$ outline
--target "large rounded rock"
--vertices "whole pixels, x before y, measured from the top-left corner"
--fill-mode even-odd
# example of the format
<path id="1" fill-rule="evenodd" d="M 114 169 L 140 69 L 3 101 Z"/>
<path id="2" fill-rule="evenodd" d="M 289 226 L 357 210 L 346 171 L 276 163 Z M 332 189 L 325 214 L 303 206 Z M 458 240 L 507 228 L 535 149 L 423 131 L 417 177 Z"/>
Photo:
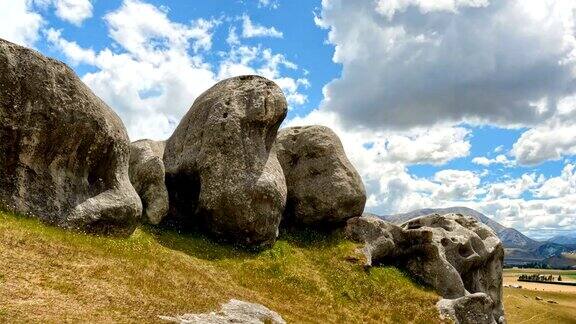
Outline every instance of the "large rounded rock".
<path id="1" fill-rule="evenodd" d="M 327 226 L 342 224 L 348 219 L 362 215 L 366 200 L 366 192 L 361 178 L 347 158 L 338 136 L 329 128 L 322 126 L 307 126 L 281 129 L 276 140 L 276 146 L 279 160 L 282 166 L 286 179 L 288 190 L 288 198 L 285 216 L 286 223 L 296 225 L 318 225 Z"/>
<path id="2" fill-rule="evenodd" d="M 167 213 L 168 209 L 168 194 L 165 183 L 165 170 L 163 160 L 165 142 L 161 141 L 145 140 L 139 140 L 131 144 L 130 164 L 129 173 L 130 179 L 133 185 L 141 199 L 143 207 L 143 221 L 154 225 L 159 224 Z"/>
<path id="3" fill-rule="evenodd" d="M 118 116 L 83 84 L 70 68 L 58 61 L 45 57 L 34 51 L 0 39 L 0 205 L 15 212 L 36 216 L 49 223 L 90 232 L 109 234 L 128 234 L 133 231 L 142 208 L 140 201 L 128 178 L 129 142 L 125 128 Z"/>
<path id="4" fill-rule="evenodd" d="M 502 301 L 502 271 L 504 250 L 500 240 L 491 229 L 473 218 L 457 214 L 438 215 L 435 214 L 416 218 L 398 226 L 373 217 L 361 217 L 350 219 L 345 230 L 349 238 L 365 243 L 364 251 L 369 264 L 388 264 L 400 267 L 434 288 L 446 299 L 456 299 L 476 293 L 485 294 L 480 297 L 451 302 L 440 303 L 446 314 L 446 309 L 473 302 L 478 305 L 473 316 L 485 318 L 489 322 L 493 319 L 499 323 L 505 322 Z M 482 316 L 475 314 L 483 309 L 489 309 L 489 313 Z M 463 319 L 457 308 L 454 312 Z M 483 302 L 487 297 L 491 302 Z"/>
<path id="5" fill-rule="evenodd" d="M 283 173 L 272 147 L 279 126 L 287 112 L 287 104 L 281 89 L 271 81 L 257 76 L 242 76 L 221 81 L 197 98 L 192 107 L 167 142 L 164 157 L 166 172 L 166 182 L 170 198 L 170 211 L 165 223 L 186 227 L 199 224 L 219 238 L 251 246 L 269 245 L 275 241 L 286 200 L 286 186 Z"/>

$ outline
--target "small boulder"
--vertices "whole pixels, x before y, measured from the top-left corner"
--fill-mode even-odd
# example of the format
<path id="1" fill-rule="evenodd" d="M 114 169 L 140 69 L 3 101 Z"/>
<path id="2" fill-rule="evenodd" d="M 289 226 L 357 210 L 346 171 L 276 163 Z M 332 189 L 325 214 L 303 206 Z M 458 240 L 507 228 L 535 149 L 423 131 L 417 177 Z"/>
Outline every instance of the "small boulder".
<path id="1" fill-rule="evenodd" d="M 160 316 L 160 319 L 176 323 L 185 324 L 226 324 L 233 323 L 256 324 L 284 324 L 286 323 L 279 314 L 261 305 L 232 299 L 228 303 L 224 304 L 219 312 L 214 312 L 202 314 L 187 314 L 175 317 L 164 316 Z"/>
<path id="2" fill-rule="evenodd" d="M 361 215 L 364 209 L 366 198 L 366 192 L 361 178 L 346 156 L 338 136 L 329 128 L 322 126 L 306 126 L 281 129 L 276 140 L 276 146 L 279 160 L 284 172 L 288 189 L 288 197 L 284 221 L 288 224 L 309 226 L 320 225 L 324 227 L 344 224 L 347 219 Z"/>
<path id="3" fill-rule="evenodd" d="M 218 238 L 252 247 L 270 246 L 276 239 L 281 218 L 286 202 L 286 185 L 284 175 L 272 146 L 279 126 L 287 114 L 287 102 L 280 88 L 270 80 L 256 76 L 241 76 L 221 81 L 198 97 L 171 137 L 167 141 L 164 156 L 166 171 L 166 182 L 169 194 L 170 208 L 164 224 L 185 228 L 200 225 Z"/>
<path id="4" fill-rule="evenodd" d="M 149 223 L 154 225 L 159 224 L 167 213 L 168 209 L 168 194 L 165 183 L 165 170 L 163 160 L 165 142 L 161 141 L 145 140 L 139 140 L 131 144 L 130 164 L 129 175 L 132 183 L 142 202 L 143 208 L 143 222 Z"/>
<path id="5" fill-rule="evenodd" d="M 492 311 L 494 307 L 493 302 L 489 296 L 483 293 L 476 293 L 453 299 L 443 299 L 438 302 L 437 306 L 443 319 L 449 319 L 455 322 L 455 324 L 489 324 L 504 323 L 503 319 L 496 320 Z"/>
<path id="6" fill-rule="evenodd" d="M 384 264 L 394 265 L 405 270 L 437 290 L 444 298 L 455 299 L 476 293 L 482 293 L 491 299 L 491 315 L 486 318 L 493 318 L 500 324 L 504 319 L 502 300 L 502 271 L 504 252 L 501 242 L 491 229 L 472 218 L 457 214 L 438 215 L 434 214 L 413 219 L 399 226 L 374 217 L 361 217 L 350 219 L 347 224 L 346 231 L 348 237 L 353 240 L 365 243 L 364 250 L 369 265 Z"/>
<path id="7" fill-rule="evenodd" d="M 19 213 L 37 217 L 48 223 L 68 228 L 99 234 L 128 235 L 133 232 L 142 209 L 141 202 L 129 181 L 128 168 L 130 150 L 127 132 L 120 118 L 80 80 L 72 70 L 63 63 L 46 57 L 34 51 L 0 39 L 0 207 Z"/>

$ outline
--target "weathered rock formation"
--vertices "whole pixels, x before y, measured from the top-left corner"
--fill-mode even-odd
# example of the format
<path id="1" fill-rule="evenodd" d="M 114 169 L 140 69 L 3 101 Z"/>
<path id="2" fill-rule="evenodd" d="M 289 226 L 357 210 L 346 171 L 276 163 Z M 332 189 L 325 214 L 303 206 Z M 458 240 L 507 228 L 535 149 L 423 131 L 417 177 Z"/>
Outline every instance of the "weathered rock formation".
<path id="1" fill-rule="evenodd" d="M 284 176 L 276 155 L 272 148 L 279 126 L 287 112 L 286 100 L 280 88 L 270 80 L 256 76 L 241 76 L 221 81 L 198 97 L 173 134 L 167 141 L 164 156 L 166 171 L 166 182 L 170 198 L 170 211 L 164 223 L 187 227 L 199 223 L 217 237 L 250 246 L 263 246 L 273 244 L 278 234 L 278 228 L 285 205 L 287 191 Z"/>
<path id="2" fill-rule="evenodd" d="M 462 305 L 476 305 L 475 309 L 489 309 L 489 312 L 482 314 L 487 320 L 475 323 L 501 323 L 505 321 L 502 303 L 502 268 L 504 252 L 501 242 L 491 229 L 472 218 L 457 214 L 440 215 L 434 214 L 413 219 L 399 226 L 371 217 L 361 217 L 350 219 L 347 224 L 346 233 L 351 239 L 366 243 L 364 249 L 369 264 L 389 264 L 404 269 L 435 289 L 446 299 L 467 298 L 441 304 L 445 314 L 451 313 L 445 309 L 455 306 L 452 312 L 461 323 L 473 323 L 462 319 L 468 316 L 461 312 Z M 478 292 L 486 297 L 469 296 Z M 488 298 L 490 303 L 484 302 Z M 477 315 L 470 315 L 477 319 Z"/>
<path id="3" fill-rule="evenodd" d="M 131 143 L 130 165 L 129 172 L 130 180 L 141 199 L 143 207 L 143 217 L 142 221 L 152 224 L 158 224 L 168 212 L 168 194 L 165 183 L 165 170 L 163 160 L 165 142 L 161 141 L 142 140 Z"/>
<path id="4" fill-rule="evenodd" d="M 0 39 L 0 206 L 19 213 L 33 215 L 49 223 L 94 233 L 117 234 L 128 234 L 132 232 L 141 212 L 141 203 L 128 178 L 129 142 L 125 128 L 117 115 L 85 86 L 71 69 L 62 63 L 43 56 L 36 52 Z"/>
<path id="5" fill-rule="evenodd" d="M 187 314 L 175 317 L 160 316 L 161 319 L 172 322 L 184 324 L 227 324 L 232 323 L 255 324 L 284 324 L 286 323 L 279 314 L 261 305 L 232 299 L 228 303 L 224 304 L 219 312 L 214 312 L 203 314 Z"/>
<path id="6" fill-rule="evenodd" d="M 285 220 L 288 224 L 313 226 L 318 225 L 326 226 L 344 224 L 347 219 L 362 215 L 366 199 L 365 189 L 361 178 L 347 158 L 338 136 L 329 128 L 322 126 L 308 126 L 304 127 L 293 127 L 280 130 L 276 142 L 278 157 L 285 174 L 288 190 L 288 197 L 285 215 Z"/>

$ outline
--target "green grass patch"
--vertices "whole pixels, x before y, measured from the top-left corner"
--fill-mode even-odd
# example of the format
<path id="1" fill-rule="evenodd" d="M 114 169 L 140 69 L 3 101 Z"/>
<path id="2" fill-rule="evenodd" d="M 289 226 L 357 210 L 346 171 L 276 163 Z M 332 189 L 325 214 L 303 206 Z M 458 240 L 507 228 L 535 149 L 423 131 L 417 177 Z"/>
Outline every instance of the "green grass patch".
<path id="1" fill-rule="evenodd" d="M 305 323 L 439 323 L 435 305 L 438 295 L 416 284 L 404 273 L 392 267 L 365 269 L 357 252 L 358 245 L 344 239 L 341 234 L 328 234 L 309 231 L 296 231 L 282 234 L 277 243 L 270 249 L 258 252 L 250 252 L 237 247 L 216 243 L 200 234 L 182 234 L 153 227 L 142 226 L 130 238 L 106 238 L 75 233 L 47 226 L 36 220 L 0 212 L 0 319 L 7 314 L 20 322 L 157 322 L 157 316 L 212 311 L 231 298 L 260 303 L 280 313 L 288 322 Z"/>

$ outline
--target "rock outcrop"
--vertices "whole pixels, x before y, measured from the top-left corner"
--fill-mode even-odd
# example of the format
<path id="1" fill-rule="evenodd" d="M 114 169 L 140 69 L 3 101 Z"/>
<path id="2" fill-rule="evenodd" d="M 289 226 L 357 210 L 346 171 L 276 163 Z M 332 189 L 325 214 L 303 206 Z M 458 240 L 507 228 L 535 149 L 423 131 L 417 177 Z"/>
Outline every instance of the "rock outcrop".
<path id="1" fill-rule="evenodd" d="M 361 217 L 350 219 L 347 224 L 346 233 L 351 239 L 365 243 L 364 251 L 369 264 L 389 264 L 404 269 L 435 289 L 446 299 L 463 299 L 442 303 L 445 314 L 450 313 L 445 309 L 455 306 L 452 312 L 463 323 L 473 323 L 462 319 L 468 316 L 461 312 L 462 305 L 476 305 L 474 310 L 489 309 L 487 313 L 483 314 L 487 321 L 478 323 L 505 322 L 502 301 L 502 268 L 504 252 L 501 242 L 491 229 L 472 218 L 456 214 L 441 215 L 434 214 L 417 218 L 398 226 L 373 217 Z M 479 293 L 485 296 L 470 296 Z M 470 318 L 479 318 L 473 313 Z M 485 302 L 487 297 L 491 303 Z"/>
<path id="2" fill-rule="evenodd" d="M 161 319 L 172 322 L 184 324 L 226 324 L 233 323 L 256 324 L 284 324 L 286 323 L 279 314 L 261 305 L 232 299 L 228 303 L 224 304 L 219 312 L 214 312 L 203 314 L 187 314 L 175 317 L 160 316 Z"/>
<path id="3" fill-rule="evenodd" d="M 344 224 L 347 219 L 362 215 L 366 199 L 366 192 L 361 178 L 347 158 L 338 136 L 329 128 L 322 126 L 308 126 L 304 127 L 293 127 L 280 130 L 275 144 L 280 162 L 285 175 L 288 189 L 288 197 L 284 221 L 288 224 L 310 226 L 327 226 Z"/>
<path id="4" fill-rule="evenodd" d="M 132 183 L 142 202 L 143 208 L 142 221 L 148 223 L 156 225 L 164 218 L 168 211 L 168 194 L 165 183 L 165 170 L 163 160 L 165 142 L 161 141 L 145 140 L 140 140 L 132 143 L 131 147 L 129 175 Z"/>
<path id="5" fill-rule="evenodd" d="M 61 62 L 45 57 L 34 51 L 0 39 L 0 206 L 19 213 L 32 215 L 52 224 L 94 233 L 126 235 L 133 231 L 142 208 L 140 201 L 128 178 L 129 146 L 128 135 L 119 117 L 84 85 L 71 69 Z"/>
<path id="6" fill-rule="evenodd" d="M 287 112 L 286 100 L 280 88 L 270 80 L 256 76 L 241 76 L 221 81 L 198 97 L 171 137 L 167 141 L 164 156 L 166 171 L 166 182 L 170 198 L 170 210 L 164 224 L 187 227 L 199 224 L 218 238 L 249 246 L 264 246 L 272 244 L 278 235 L 278 228 L 285 205 L 287 192 L 284 175 L 276 155 L 272 148 L 279 127 Z"/>

